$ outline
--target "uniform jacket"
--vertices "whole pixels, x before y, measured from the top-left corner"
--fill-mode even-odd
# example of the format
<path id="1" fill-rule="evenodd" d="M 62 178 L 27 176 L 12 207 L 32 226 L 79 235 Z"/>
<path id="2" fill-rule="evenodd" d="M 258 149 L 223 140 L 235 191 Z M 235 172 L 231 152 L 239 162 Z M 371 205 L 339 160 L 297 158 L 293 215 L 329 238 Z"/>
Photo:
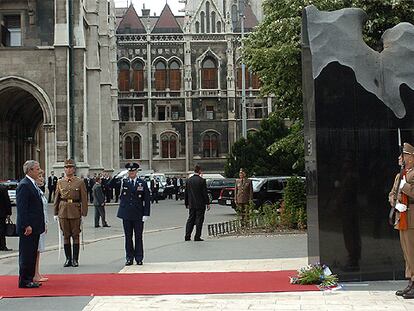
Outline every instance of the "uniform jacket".
<path id="1" fill-rule="evenodd" d="M 209 204 L 209 200 L 207 191 L 206 180 L 198 175 L 194 175 L 189 178 L 186 185 L 185 198 L 185 205 L 190 208 L 194 208 L 198 209 L 205 208 Z"/>
<path id="2" fill-rule="evenodd" d="M 58 180 L 54 204 L 54 215 L 58 215 L 59 218 L 74 219 L 78 219 L 82 216 L 87 216 L 88 208 L 87 191 L 83 180 L 75 176 L 69 181 L 65 178 Z"/>
<path id="3" fill-rule="evenodd" d="M 93 202 L 94 206 L 102 206 L 105 202 L 105 197 L 102 188 L 101 184 L 97 183 L 95 183 L 92 189 L 93 198 Z"/>
<path id="4" fill-rule="evenodd" d="M 26 177 L 21 180 L 16 190 L 16 198 L 17 214 L 16 229 L 18 234 L 22 236 L 24 233 L 26 227 L 31 226 L 33 234 L 42 234 L 45 230 L 45 223 L 43 207 L 43 203 L 38 189 L 34 185 L 31 180 Z"/>
<path id="5" fill-rule="evenodd" d="M 406 194 L 409 198 L 409 201 L 407 213 L 407 224 L 409 229 L 414 229 L 414 169 L 410 169 L 406 174 L 406 180 L 407 182 L 403 187 L 401 191 Z M 398 191 L 397 186 L 399 178 L 399 174 L 397 174 L 395 178 L 393 186 L 389 194 L 389 201 L 392 206 L 394 205 L 394 201 L 395 193 Z M 400 216 L 400 212 L 396 211 L 396 219 L 398 220 Z"/>
<path id="6" fill-rule="evenodd" d="M 56 176 L 50 176 L 48 177 L 48 181 L 47 185 L 48 189 L 56 189 L 56 187 L 58 179 Z"/>
<path id="7" fill-rule="evenodd" d="M 136 178 L 135 184 L 131 183 L 129 179 L 123 179 L 122 183 L 120 199 L 120 203 L 117 215 L 117 217 L 126 220 L 142 220 L 142 216 L 150 216 L 150 193 L 146 181 L 139 178 Z"/>
<path id="8" fill-rule="evenodd" d="M 1 185 L 0 186 L 0 218 L 4 218 L 12 213 L 11 206 L 11 204 L 7 189 L 7 188 Z"/>
<path id="9" fill-rule="evenodd" d="M 243 178 L 245 179 L 237 179 L 235 185 L 235 195 L 234 199 L 236 204 L 245 204 L 250 202 L 253 198 L 253 189 L 251 180 L 247 178 Z"/>

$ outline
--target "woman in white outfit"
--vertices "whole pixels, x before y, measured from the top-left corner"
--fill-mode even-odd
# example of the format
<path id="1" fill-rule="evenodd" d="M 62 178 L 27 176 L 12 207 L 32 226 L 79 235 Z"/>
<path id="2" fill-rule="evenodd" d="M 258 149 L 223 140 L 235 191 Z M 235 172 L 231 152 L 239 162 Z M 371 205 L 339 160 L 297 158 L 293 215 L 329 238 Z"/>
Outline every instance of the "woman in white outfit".
<path id="1" fill-rule="evenodd" d="M 44 233 L 40 234 L 38 250 L 37 255 L 37 257 L 35 269 L 35 274 L 33 280 L 35 282 L 44 282 L 48 280 L 48 278 L 42 276 L 40 273 L 39 269 L 40 253 L 45 251 L 45 240 L 47 232 L 48 218 L 48 201 L 43 192 L 39 189 L 41 196 L 43 204 L 44 217 L 45 221 L 45 228 L 46 228 Z M 44 179 L 43 175 L 43 171 L 39 175 L 39 179 L 36 180 L 36 184 L 41 188 L 44 184 Z"/>

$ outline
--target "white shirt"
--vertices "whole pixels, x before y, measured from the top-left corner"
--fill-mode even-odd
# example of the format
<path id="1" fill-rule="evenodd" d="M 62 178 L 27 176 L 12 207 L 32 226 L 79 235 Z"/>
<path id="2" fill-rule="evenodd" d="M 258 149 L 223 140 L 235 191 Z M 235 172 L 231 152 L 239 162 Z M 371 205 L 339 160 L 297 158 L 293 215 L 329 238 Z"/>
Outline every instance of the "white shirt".
<path id="1" fill-rule="evenodd" d="M 36 189 L 38 188 L 38 187 L 34 179 L 27 175 L 25 176 L 32 182 Z"/>

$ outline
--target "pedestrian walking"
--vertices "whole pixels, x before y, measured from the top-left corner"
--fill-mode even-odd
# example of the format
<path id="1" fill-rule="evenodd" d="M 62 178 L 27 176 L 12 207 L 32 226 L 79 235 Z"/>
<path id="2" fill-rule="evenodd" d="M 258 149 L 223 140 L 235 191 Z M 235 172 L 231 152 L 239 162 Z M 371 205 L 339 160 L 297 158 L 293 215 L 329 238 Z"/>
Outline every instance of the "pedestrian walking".
<path id="1" fill-rule="evenodd" d="M 139 167 L 139 163 L 128 163 L 125 167 L 128 171 L 128 177 L 122 180 L 120 203 L 117 215 L 117 217 L 122 219 L 125 237 L 126 266 L 132 265 L 134 258 L 138 265 L 142 265 L 144 253 L 143 248 L 143 232 L 144 222 L 150 217 L 150 193 L 146 181 L 143 180 L 137 177 L 137 171 Z"/>
<path id="2" fill-rule="evenodd" d="M 188 210 L 189 208 L 189 216 L 186 224 L 185 241 L 191 241 L 191 236 L 194 226 L 196 226 L 196 230 L 195 234 L 194 241 L 204 241 L 201 237 L 203 222 L 204 222 L 206 207 L 208 211 L 210 208 L 207 190 L 206 180 L 201 177 L 202 171 L 201 167 L 197 164 L 194 169 L 194 175 L 188 179 L 186 184 L 185 199 L 185 205 Z"/>
<path id="3" fill-rule="evenodd" d="M 389 201 L 391 206 L 395 206 L 396 212 L 396 216 L 395 229 L 399 230 L 400 241 L 405 261 L 405 276 L 409 281 L 407 287 L 396 292 L 396 296 L 401 296 L 406 299 L 410 299 L 414 298 L 414 223 L 414 204 L 410 204 L 414 198 L 414 147 L 408 143 L 404 143 L 403 148 L 403 154 L 400 155 L 399 160 L 399 164 L 403 167 L 401 181 L 398 189 L 398 184 L 400 180 L 400 174 L 397 174 L 391 191 L 389 195 Z"/>
<path id="4" fill-rule="evenodd" d="M 21 288 L 38 288 L 42 284 L 34 281 L 37 253 L 40 234 L 45 231 L 45 224 L 43 206 L 40 190 L 35 181 L 39 176 L 41 170 L 38 162 L 33 160 L 27 160 L 23 166 L 23 170 L 26 176 L 20 182 L 16 190 L 16 200 L 17 214 L 16 229 L 19 236 L 19 277 L 18 286 Z"/>
<path id="5" fill-rule="evenodd" d="M 60 227 L 63 233 L 64 241 L 64 248 L 66 259 L 64 267 L 70 267 L 68 266 L 78 267 L 79 261 L 78 263 L 80 244 L 80 237 L 82 217 L 86 217 L 88 210 L 88 202 L 85 184 L 83 180 L 75 176 L 76 167 L 75 162 L 71 159 L 69 159 L 64 162 L 65 177 L 59 180 L 57 184 L 56 195 L 54 203 L 54 219 L 59 221 Z M 71 238 L 73 242 L 73 257 L 72 255 L 72 251 Z"/>
<path id="6" fill-rule="evenodd" d="M 33 280 L 35 282 L 44 282 L 48 281 L 48 278 L 41 275 L 40 270 L 40 253 L 45 251 L 45 243 L 48 226 L 48 201 L 45 196 L 44 192 L 40 192 L 41 197 L 43 205 L 43 211 L 45 223 L 45 230 L 44 232 L 40 234 L 37 254 L 35 270 L 35 274 Z M 45 184 L 43 175 L 44 171 L 41 171 L 37 179 L 35 180 L 37 185 L 39 188 Z"/>
<path id="7" fill-rule="evenodd" d="M 12 212 L 11 206 L 11 202 L 9 197 L 7 187 L 2 185 L 0 185 L 0 251 L 12 251 L 12 249 L 7 248 L 6 243 L 5 230 L 6 232 L 6 219 L 11 216 Z"/>
<path id="8" fill-rule="evenodd" d="M 253 189 L 251 180 L 247 178 L 245 170 L 242 168 L 240 168 L 239 175 L 239 179 L 237 179 L 235 185 L 235 189 L 234 200 L 237 207 L 238 212 L 241 217 L 241 226 L 247 226 L 249 221 L 249 203 L 253 198 Z"/>
<path id="9" fill-rule="evenodd" d="M 95 224 L 95 228 L 96 228 L 100 227 L 99 222 L 100 217 L 102 220 L 102 226 L 105 227 L 110 227 L 107 223 L 105 217 L 105 197 L 102 188 L 101 183 L 101 179 L 102 178 L 98 177 L 95 179 L 95 183 L 92 190 L 93 198 L 93 202 L 95 209 L 95 219 L 94 217 Z"/>

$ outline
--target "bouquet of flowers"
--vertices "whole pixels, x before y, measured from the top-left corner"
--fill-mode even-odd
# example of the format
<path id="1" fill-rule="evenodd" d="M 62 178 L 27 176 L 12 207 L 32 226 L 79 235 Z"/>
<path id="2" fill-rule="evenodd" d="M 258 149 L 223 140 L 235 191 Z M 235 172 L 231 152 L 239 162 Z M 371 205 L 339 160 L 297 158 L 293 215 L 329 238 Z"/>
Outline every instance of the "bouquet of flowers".
<path id="1" fill-rule="evenodd" d="M 298 284 L 302 285 L 315 284 L 319 285 L 322 288 L 326 288 L 333 287 L 338 285 L 338 279 L 337 275 L 332 274 L 328 266 L 319 264 L 311 264 L 298 270 L 298 274 L 296 277 L 292 277 L 290 281 L 291 284 Z"/>

